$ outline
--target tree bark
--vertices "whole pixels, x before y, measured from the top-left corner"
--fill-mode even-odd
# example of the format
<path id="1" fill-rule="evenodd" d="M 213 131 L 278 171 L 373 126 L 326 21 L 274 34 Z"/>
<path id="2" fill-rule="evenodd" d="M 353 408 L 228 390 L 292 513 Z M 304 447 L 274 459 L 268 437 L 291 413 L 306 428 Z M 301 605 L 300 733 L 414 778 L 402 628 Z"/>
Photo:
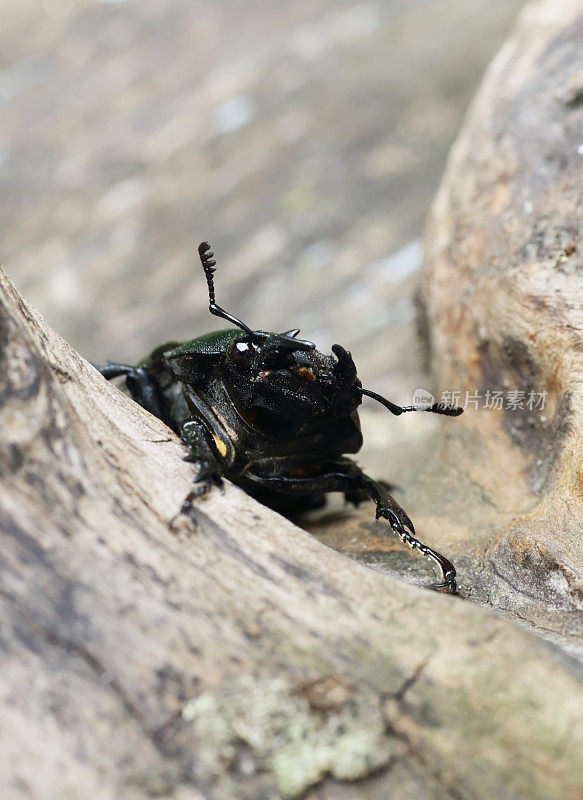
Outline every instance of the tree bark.
<path id="1" fill-rule="evenodd" d="M 401 798 L 580 798 L 583 784 L 583 700 L 580 665 L 563 651 L 576 636 L 577 575 L 581 575 L 580 500 L 580 305 L 580 248 L 572 250 L 563 233 L 578 237 L 577 194 L 582 170 L 574 155 L 566 166 L 559 154 L 578 143 L 574 119 L 581 121 L 578 99 L 550 100 L 551 78 L 561 87 L 582 30 L 581 3 L 546 3 L 531 8 L 490 72 L 454 154 L 429 227 L 426 287 L 421 299 L 432 341 L 432 363 L 442 386 L 461 389 L 505 378 L 549 390 L 548 419 L 467 413 L 458 434 L 453 426 L 441 452 L 440 472 L 429 473 L 414 494 L 426 507 L 426 522 L 443 531 L 443 552 L 457 551 L 465 594 L 494 604 L 553 631 L 562 648 L 547 645 L 476 604 L 419 589 L 344 557 L 231 486 L 198 503 L 195 522 L 169 524 L 190 486 L 192 470 L 175 435 L 107 382 L 44 323 L 0 272 L 0 493 L 2 629 L 0 764 L 2 798 L 73 798 L 298 798 L 341 800 Z M 502 156 L 520 145 L 531 150 L 515 155 L 511 171 Z M 524 130 L 535 108 L 537 127 L 527 145 Z"/>
<path id="2" fill-rule="evenodd" d="M 448 429 L 449 437 L 441 461 L 418 488 L 418 496 L 432 515 L 460 566 L 467 597 L 490 604 L 529 625 L 579 658 L 583 657 L 583 245 L 581 230 L 583 203 L 583 3 L 570 0 L 528 5 L 516 32 L 493 62 L 453 151 L 426 230 L 426 260 L 420 295 L 421 319 L 429 341 L 429 358 L 438 386 L 482 395 L 479 409 L 468 408 L 461 425 Z M 485 409 L 486 392 L 500 389 L 507 400 L 515 393 L 519 408 Z M 528 408 L 530 396 L 545 398 L 544 408 Z"/>
<path id="3" fill-rule="evenodd" d="M 491 607 L 526 626 L 579 660 L 583 660 L 583 245 L 581 230 L 583 203 L 583 5 L 581 0 L 528 4 L 515 31 L 490 66 L 452 152 L 426 228 L 424 268 L 418 290 L 419 326 L 437 400 L 443 391 L 458 393 L 457 402 L 469 401 L 462 417 L 441 423 L 442 437 L 429 452 L 424 473 L 397 497 L 410 514 L 423 541 L 450 557 L 458 569 L 460 592 L 465 599 Z M 343 526 L 335 519 L 319 521 L 310 528 L 323 541 L 356 558 L 401 576 L 419 575 L 419 563 L 406 560 L 397 542 L 382 538 L 364 508 L 351 514 Z M 400 484 L 398 463 L 389 467 L 383 477 Z M 493 407 L 498 396 L 504 407 Z"/>
<path id="4" fill-rule="evenodd" d="M 41 321 L 2 273 L 0 279 L 1 391 L 2 663 L 2 746 L 0 753 L 3 798 L 164 797 L 182 798 L 341 797 L 462 797 L 517 797 L 580 796 L 583 701 L 578 681 L 555 653 L 486 612 L 455 599 L 402 584 L 339 555 L 232 486 L 200 503 L 197 526 L 168 524 L 190 484 L 190 469 L 173 434 L 112 386 Z"/>

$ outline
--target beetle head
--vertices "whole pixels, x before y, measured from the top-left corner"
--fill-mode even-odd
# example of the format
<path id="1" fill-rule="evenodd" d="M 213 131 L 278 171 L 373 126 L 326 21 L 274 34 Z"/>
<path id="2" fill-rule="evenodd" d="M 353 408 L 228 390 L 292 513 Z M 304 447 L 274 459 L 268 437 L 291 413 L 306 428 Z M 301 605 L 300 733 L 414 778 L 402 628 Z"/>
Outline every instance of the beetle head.
<path id="1" fill-rule="evenodd" d="M 304 433 L 324 428 L 328 424 L 352 415 L 365 395 L 373 398 L 397 415 L 410 411 L 424 411 L 457 417 L 463 409 L 437 403 L 430 406 L 398 406 L 375 392 L 363 388 L 356 375 L 356 369 L 350 353 L 338 344 L 332 346 L 333 357 L 324 355 L 316 350 L 314 343 L 296 338 L 300 329 L 294 329 L 281 334 L 253 330 L 239 319 L 230 314 L 216 304 L 214 284 L 215 260 L 208 243 L 202 242 L 198 249 L 207 282 L 209 297 L 209 312 L 229 321 L 241 329 L 246 335 L 234 338 L 223 362 L 223 379 L 237 408 L 248 420 L 271 433 Z"/>
<path id="2" fill-rule="evenodd" d="M 263 341 L 246 339 L 235 342 L 226 356 L 223 368 L 223 379 L 237 408 L 253 425 L 273 434 L 305 433 L 321 428 L 331 422 L 350 415 L 361 402 L 360 383 L 356 376 L 356 369 L 349 353 L 337 344 L 332 347 L 335 357 L 304 346 L 300 347 L 291 334 L 298 332 L 289 332 L 284 334 L 266 333 Z"/>
<path id="3" fill-rule="evenodd" d="M 216 304 L 214 284 L 215 260 L 208 243 L 202 242 L 198 249 L 208 286 L 210 312 L 237 325 L 246 335 L 236 339 L 226 354 L 222 369 L 224 382 L 238 410 L 252 423 L 272 433 L 290 433 L 321 428 L 324 423 L 350 415 L 362 401 L 361 385 L 356 376 L 356 369 L 350 354 L 339 345 L 333 345 L 334 356 L 320 353 L 312 342 L 298 339 L 299 328 L 279 334 L 254 330 Z"/>

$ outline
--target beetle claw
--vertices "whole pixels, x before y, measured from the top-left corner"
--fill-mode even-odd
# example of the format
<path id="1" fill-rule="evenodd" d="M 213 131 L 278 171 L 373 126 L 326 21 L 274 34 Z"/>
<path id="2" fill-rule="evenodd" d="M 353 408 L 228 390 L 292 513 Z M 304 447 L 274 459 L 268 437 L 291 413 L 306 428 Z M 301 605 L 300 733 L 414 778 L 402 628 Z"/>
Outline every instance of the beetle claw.
<path id="1" fill-rule="evenodd" d="M 217 474 L 212 476 L 212 480 L 216 487 L 220 490 L 221 494 L 224 494 L 225 492 L 224 482 L 220 474 Z"/>
<path id="2" fill-rule="evenodd" d="M 430 588 L 437 590 L 446 589 L 453 595 L 457 595 L 457 584 L 455 567 L 450 570 L 446 570 L 444 573 L 442 582 L 431 584 Z"/>
<path id="3" fill-rule="evenodd" d="M 400 515 L 394 510 L 386 506 L 377 506 L 376 517 L 377 521 L 381 517 L 387 520 L 393 530 L 400 538 L 402 542 L 412 549 L 417 550 L 434 562 L 440 569 L 442 578 L 440 582 L 431 584 L 430 588 L 437 590 L 446 589 L 452 594 L 457 594 L 456 570 L 452 563 L 439 553 L 421 542 L 416 538 L 414 526 L 408 516 L 403 511 Z"/>

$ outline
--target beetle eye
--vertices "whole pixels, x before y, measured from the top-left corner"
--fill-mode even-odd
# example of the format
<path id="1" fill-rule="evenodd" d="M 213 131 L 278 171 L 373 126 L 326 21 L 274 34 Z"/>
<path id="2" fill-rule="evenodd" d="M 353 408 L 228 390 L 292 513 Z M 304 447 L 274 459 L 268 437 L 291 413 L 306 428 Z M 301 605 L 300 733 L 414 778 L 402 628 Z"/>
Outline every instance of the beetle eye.
<path id="1" fill-rule="evenodd" d="M 249 345 L 245 342 L 235 342 L 231 350 L 231 358 L 233 362 L 239 365 L 245 365 L 248 363 L 250 354 L 250 349 Z"/>

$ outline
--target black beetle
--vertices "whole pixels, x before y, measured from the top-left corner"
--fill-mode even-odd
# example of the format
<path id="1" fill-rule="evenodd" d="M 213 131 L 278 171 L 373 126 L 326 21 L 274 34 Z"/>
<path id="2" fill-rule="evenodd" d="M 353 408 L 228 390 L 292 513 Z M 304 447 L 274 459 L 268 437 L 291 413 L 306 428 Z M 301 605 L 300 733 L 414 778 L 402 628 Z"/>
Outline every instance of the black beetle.
<path id="1" fill-rule="evenodd" d="M 201 243 L 198 250 L 208 285 L 209 311 L 240 328 L 213 332 L 183 343 L 171 342 L 161 346 L 136 366 L 114 363 L 96 367 L 108 380 L 123 375 L 132 398 L 176 432 L 190 452 L 186 459 L 196 464 L 195 486 L 183 503 L 181 513 L 190 514 L 194 499 L 208 491 L 213 482 L 221 488 L 224 475 L 262 502 L 285 514 L 323 506 L 327 492 L 340 491 L 354 505 L 371 498 L 376 504 L 376 519 L 385 518 L 404 543 L 433 560 L 441 569 L 441 582 L 432 586 L 456 591 L 456 569 L 448 559 L 417 540 L 412 521 L 380 482 L 373 480 L 343 454 L 358 452 L 363 442 L 357 409 L 365 395 L 374 398 L 395 415 L 420 410 L 452 416 L 462 414 L 462 409 L 436 404 L 429 407 L 399 406 L 361 386 L 351 354 L 338 344 L 332 345 L 332 355 L 321 354 L 312 342 L 298 339 L 298 328 L 281 333 L 254 331 L 216 304 L 213 275 L 216 263 L 208 243 Z"/>

